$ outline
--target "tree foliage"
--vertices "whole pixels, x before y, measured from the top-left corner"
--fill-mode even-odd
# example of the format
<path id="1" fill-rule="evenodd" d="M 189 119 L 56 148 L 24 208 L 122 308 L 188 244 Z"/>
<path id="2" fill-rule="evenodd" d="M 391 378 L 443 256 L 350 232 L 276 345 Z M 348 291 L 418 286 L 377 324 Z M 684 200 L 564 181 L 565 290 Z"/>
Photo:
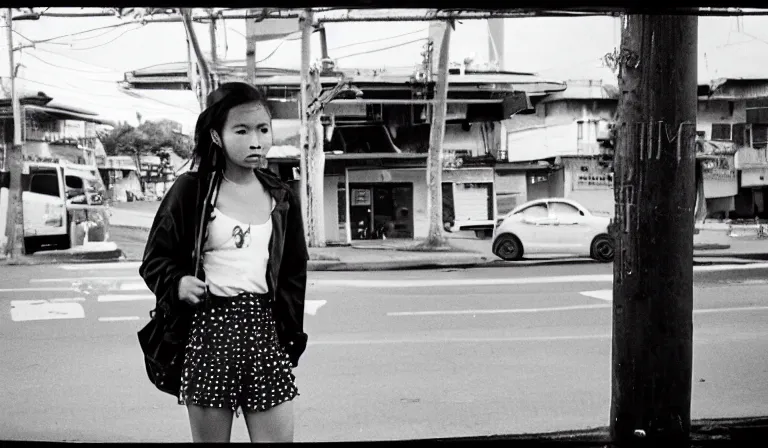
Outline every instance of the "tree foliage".
<path id="1" fill-rule="evenodd" d="M 155 121 L 144 121 L 136 128 L 125 122 L 120 123 L 110 131 L 99 134 L 99 138 L 108 156 L 121 155 L 160 155 L 167 151 L 171 151 L 181 157 L 186 159 L 191 157 L 192 145 L 190 138 L 175 131 L 179 127 L 173 120 L 163 120 Z"/>

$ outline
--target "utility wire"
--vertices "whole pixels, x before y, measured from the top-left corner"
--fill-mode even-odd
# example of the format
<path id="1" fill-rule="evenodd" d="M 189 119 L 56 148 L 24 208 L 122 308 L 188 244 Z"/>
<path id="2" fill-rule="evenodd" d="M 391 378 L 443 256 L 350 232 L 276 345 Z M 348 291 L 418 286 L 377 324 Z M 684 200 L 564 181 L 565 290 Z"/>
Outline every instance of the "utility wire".
<path id="1" fill-rule="evenodd" d="M 56 68 L 61 69 L 84 73 L 109 76 L 110 74 L 106 73 L 94 72 L 96 71 L 83 70 L 70 67 L 65 67 L 54 64 L 44 60 L 28 52 L 25 55 L 45 64 Z M 101 82 L 107 82 L 111 83 L 114 82 L 118 82 L 118 80 L 113 81 L 99 80 L 91 78 L 85 78 L 92 81 Z"/>
<path id="2" fill-rule="evenodd" d="M 415 31 L 392 36 L 366 41 L 353 43 L 335 47 L 328 49 L 331 50 L 335 50 L 369 43 L 373 43 L 386 40 L 394 39 L 400 37 L 421 33 L 428 31 L 428 28 L 426 28 Z"/>
<path id="3" fill-rule="evenodd" d="M 88 50 L 102 47 L 107 45 L 117 40 L 126 34 L 133 31 L 143 28 L 143 25 L 140 25 L 139 27 L 127 30 L 122 33 L 116 37 L 104 43 L 97 45 L 89 47 L 83 48 L 71 48 L 71 50 L 80 51 L 84 50 Z"/>
<path id="4" fill-rule="evenodd" d="M 75 58 L 56 52 L 35 47 L 33 50 L 40 51 L 51 54 L 68 59 L 88 65 L 106 70 L 110 72 L 123 73 L 123 70 L 119 70 L 114 68 L 110 68 L 98 65 Z"/>
<path id="5" fill-rule="evenodd" d="M 370 50 L 365 51 L 336 57 L 334 59 L 338 60 L 355 56 L 373 53 L 387 50 L 423 41 L 428 40 L 428 38 L 422 38 L 410 41 L 387 47 Z"/>

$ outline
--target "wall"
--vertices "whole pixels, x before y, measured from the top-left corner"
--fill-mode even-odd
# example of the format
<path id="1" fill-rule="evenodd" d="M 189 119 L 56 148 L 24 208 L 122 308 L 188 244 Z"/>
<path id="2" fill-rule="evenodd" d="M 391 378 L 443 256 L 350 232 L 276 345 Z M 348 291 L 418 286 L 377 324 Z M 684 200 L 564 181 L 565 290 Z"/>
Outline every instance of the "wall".
<path id="1" fill-rule="evenodd" d="M 495 172 L 495 183 L 497 216 L 503 216 L 517 206 L 527 201 L 526 173 L 523 171 L 519 172 Z"/>
<path id="2" fill-rule="evenodd" d="M 726 101 L 728 100 L 699 100 L 697 110 L 697 131 L 704 131 L 706 140 L 711 138 L 711 128 L 713 123 L 741 123 L 746 122 L 746 100 Z M 729 103 L 733 103 L 733 114 L 731 114 Z"/>
<path id="3" fill-rule="evenodd" d="M 564 172 L 564 197 L 574 200 L 593 212 L 613 215 L 615 207 L 613 183 L 608 181 L 612 178 L 612 174 L 605 168 L 600 166 L 596 158 L 563 158 Z M 586 167 L 588 171 L 582 171 L 582 167 Z"/>
<path id="4" fill-rule="evenodd" d="M 570 99 L 566 100 L 540 103 L 536 105 L 536 114 L 516 116 L 504 122 L 507 133 L 507 143 L 508 161 L 512 162 L 537 160 L 562 155 L 573 155 L 582 153 L 579 148 L 577 119 L 601 119 L 609 121 L 613 119 L 617 103 L 613 101 L 581 100 Z M 583 127 L 584 132 L 582 142 L 588 142 L 597 143 L 596 137 L 588 124 L 584 122 Z"/>

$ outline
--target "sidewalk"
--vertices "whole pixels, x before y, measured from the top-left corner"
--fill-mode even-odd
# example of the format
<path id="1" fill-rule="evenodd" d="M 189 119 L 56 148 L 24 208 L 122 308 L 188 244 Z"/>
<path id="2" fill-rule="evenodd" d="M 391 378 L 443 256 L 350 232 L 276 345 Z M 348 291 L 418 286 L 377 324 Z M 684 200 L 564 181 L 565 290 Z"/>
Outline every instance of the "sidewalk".
<path id="1" fill-rule="evenodd" d="M 321 248 L 310 248 L 309 270 L 336 271 L 356 270 L 361 271 L 450 268 L 457 268 L 481 266 L 489 267 L 592 263 L 596 262 L 586 258 L 575 258 L 566 254 L 532 255 L 521 261 L 509 262 L 501 260 L 491 252 L 491 241 L 477 239 L 472 231 L 446 234 L 454 250 L 437 252 L 425 252 L 412 250 L 416 243 L 412 240 L 380 240 L 356 241 L 352 246 L 332 246 Z M 755 225 L 732 226 L 719 223 L 709 223 L 696 227 L 700 230 L 694 237 L 694 264 L 741 263 L 757 260 L 768 260 L 768 239 L 758 239 Z M 140 260 L 143 252 L 146 236 L 154 218 L 154 213 L 135 205 L 125 207 L 111 208 L 110 222 L 111 226 L 110 237 L 123 250 L 126 260 Z"/>

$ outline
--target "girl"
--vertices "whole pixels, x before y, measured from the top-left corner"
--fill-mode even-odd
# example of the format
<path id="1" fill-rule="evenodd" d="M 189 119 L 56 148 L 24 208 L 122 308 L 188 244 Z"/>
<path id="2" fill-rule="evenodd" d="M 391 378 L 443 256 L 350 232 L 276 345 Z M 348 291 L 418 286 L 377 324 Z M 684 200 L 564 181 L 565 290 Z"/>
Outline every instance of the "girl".
<path id="1" fill-rule="evenodd" d="M 293 442 L 293 409 L 291 400 L 298 394 L 292 371 L 306 346 L 307 335 L 302 331 L 308 255 L 299 204 L 289 187 L 266 169 L 266 156 L 272 144 L 271 114 L 265 96 L 253 86 L 243 83 L 226 83 L 208 96 L 206 109 L 200 115 L 196 124 L 194 156 L 199 169 L 179 176 L 161 203 L 148 238 L 140 274 L 157 297 L 157 311 L 185 322 L 180 335 L 185 347 L 180 381 L 169 389 L 188 410 L 193 442 L 229 442 L 234 415 L 243 412 L 251 441 Z"/>

